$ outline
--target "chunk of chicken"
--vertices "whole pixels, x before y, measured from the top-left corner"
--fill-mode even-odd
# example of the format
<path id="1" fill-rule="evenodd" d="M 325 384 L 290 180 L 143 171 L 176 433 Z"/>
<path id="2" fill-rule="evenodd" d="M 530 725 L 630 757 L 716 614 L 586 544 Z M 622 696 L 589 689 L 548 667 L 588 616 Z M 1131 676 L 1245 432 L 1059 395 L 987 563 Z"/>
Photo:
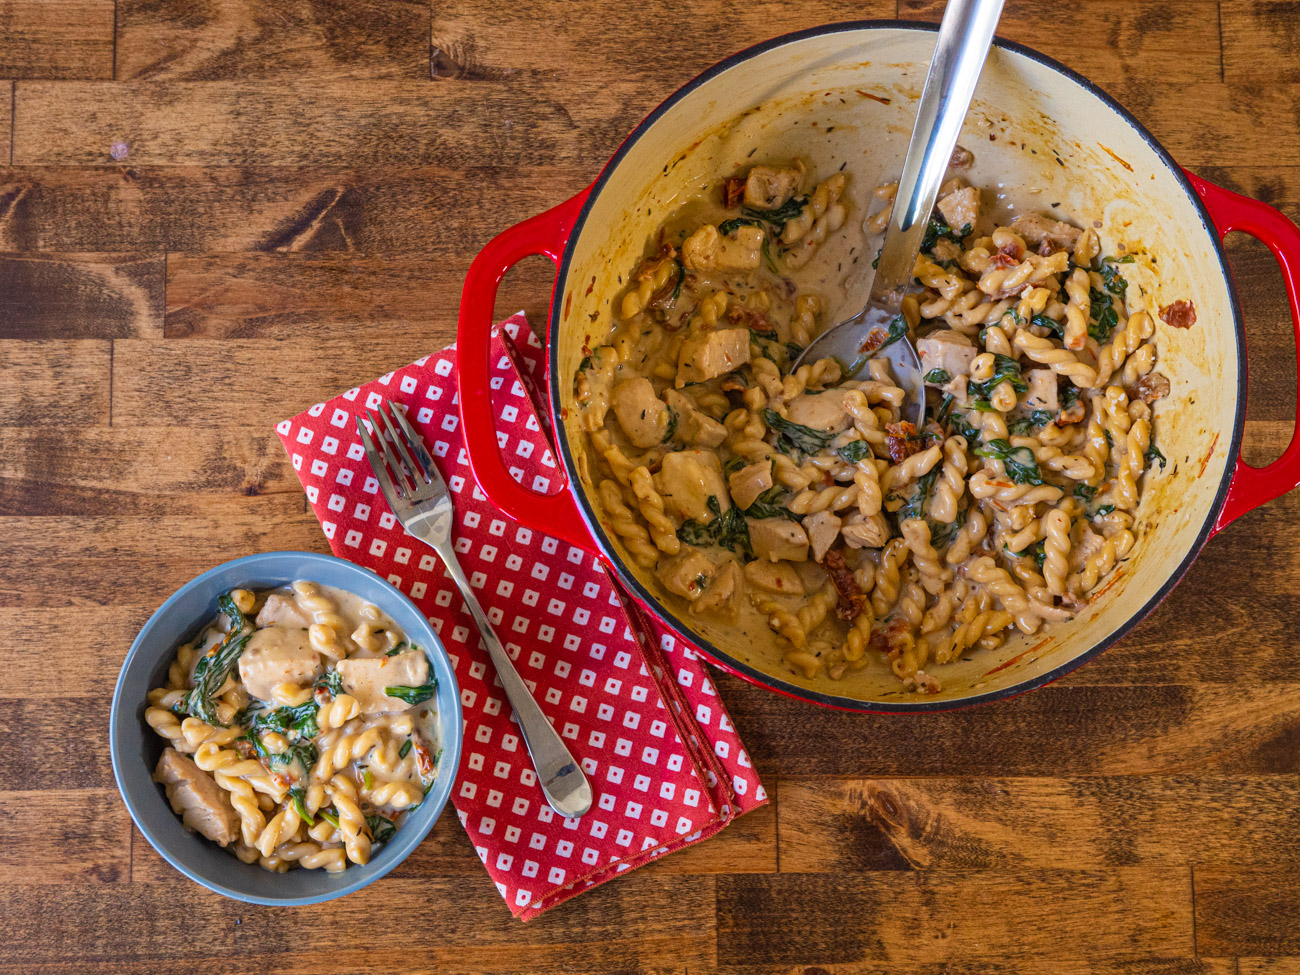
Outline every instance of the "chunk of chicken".
<path id="1" fill-rule="evenodd" d="M 1055 250 L 1073 250 L 1082 233 L 1080 229 L 1040 214 L 1028 214 L 1017 217 L 1012 223 L 1010 229 L 1029 243 L 1040 245 L 1046 242 Z"/>
<path id="2" fill-rule="evenodd" d="M 778 209 L 792 198 L 799 188 L 804 178 L 804 169 L 802 163 L 797 163 L 795 167 L 778 168 L 764 165 L 755 166 L 750 170 L 745 183 L 743 201 L 746 206 L 762 210 Z"/>
<path id="3" fill-rule="evenodd" d="M 739 598 L 742 588 L 742 573 L 736 561 L 729 560 L 721 566 L 708 583 L 702 594 L 690 606 L 691 614 L 711 613 L 727 620 L 733 621 L 737 618 Z"/>
<path id="4" fill-rule="evenodd" d="M 714 565 L 701 550 L 684 544 L 678 555 L 668 559 L 661 559 L 656 574 L 667 590 L 693 601 L 701 595 L 716 570 Z"/>
<path id="5" fill-rule="evenodd" d="M 782 517 L 759 519 L 746 519 L 752 548 L 757 557 L 772 562 L 782 561 L 799 562 L 808 560 L 808 536 L 799 524 Z"/>
<path id="6" fill-rule="evenodd" d="M 252 697 L 262 701 L 272 701 L 274 687 L 287 682 L 303 686 L 311 684 L 324 670 L 321 656 L 310 645 L 307 629 L 297 626 L 277 626 L 255 630 L 238 660 L 239 677 Z"/>
<path id="7" fill-rule="evenodd" d="M 654 476 L 655 485 L 663 498 L 668 512 L 684 519 L 693 519 L 702 523 L 709 523 L 716 515 L 709 509 L 709 498 L 716 498 L 720 512 L 730 509 L 730 501 L 717 453 L 711 450 L 684 450 L 669 453 L 664 456 L 660 472 Z"/>
<path id="8" fill-rule="evenodd" d="M 820 563 L 839 536 L 842 520 L 827 510 L 807 515 L 803 520 L 802 524 L 812 548 L 813 559 Z"/>
<path id="9" fill-rule="evenodd" d="M 256 626 L 261 627 L 280 625 L 303 628 L 310 627 L 315 620 L 292 597 L 279 593 L 273 593 L 268 595 L 262 609 L 256 617 Z"/>
<path id="10" fill-rule="evenodd" d="M 401 698 L 386 695 L 385 687 L 418 687 L 429 682 L 429 663 L 423 651 L 409 650 L 390 656 L 366 657 L 351 657 L 340 660 L 336 665 L 345 691 L 356 698 L 363 714 L 389 713 L 407 710 L 414 706 Z"/>
<path id="11" fill-rule="evenodd" d="M 937 368 L 947 373 L 950 380 L 960 375 L 968 375 L 978 351 L 969 338 L 960 332 L 950 329 L 941 329 L 917 340 L 916 345 L 923 375 Z M 942 386 L 944 381 L 929 384 Z"/>
<path id="12" fill-rule="evenodd" d="M 798 573 L 789 563 L 781 562 L 754 561 L 746 564 L 744 568 L 744 574 L 749 583 L 756 588 L 777 594 L 802 596 L 806 594 L 806 589 Z"/>
<path id="13" fill-rule="evenodd" d="M 726 438 L 727 432 L 725 427 L 719 422 L 696 408 L 694 402 L 687 396 L 672 388 L 664 391 L 664 400 L 678 415 L 678 423 L 675 438 L 685 443 L 706 447 L 718 447 Z"/>
<path id="14" fill-rule="evenodd" d="M 1024 405 L 1030 410 L 1046 410 L 1055 413 L 1060 409 L 1059 402 L 1057 375 L 1050 369 L 1033 369 L 1025 371 L 1025 379 L 1028 388 Z"/>
<path id="15" fill-rule="evenodd" d="M 210 774 L 202 770 L 190 759 L 171 747 L 163 749 L 153 777 L 155 781 L 163 785 L 170 805 L 181 818 L 183 825 L 224 847 L 235 841 L 240 834 L 238 817 L 230 801 L 228 793 L 218 785 Z"/>
<path id="16" fill-rule="evenodd" d="M 852 418 L 845 409 L 844 402 L 848 390 L 835 388 L 819 392 L 806 392 L 790 400 L 787 406 L 787 419 L 798 424 L 826 432 L 840 432 L 852 425 Z"/>
<path id="17" fill-rule="evenodd" d="M 871 516 L 865 516 L 856 511 L 846 519 L 841 529 L 841 534 L 850 548 L 858 549 L 865 548 L 879 548 L 887 542 L 890 536 L 888 525 L 883 515 L 878 513 Z"/>
<path id="18" fill-rule="evenodd" d="M 938 201 L 937 207 L 950 228 L 956 233 L 963 236 L 971 232 L 978 221 L 980 200 L 978 189 L 971 185 L 948 194 Z"/>
<path id="19" fill-rule="evenodd" d="M 759 267 L 765 231 L 758 227 L 740 226 L 732 234 L 723 236 L 713 224 L 704 224 L 682 244 L 682 259 L 686 268 L 694 270 L 753 270 Z"/>
<path id="20" fill-rule="evenodd" d="M 772 465 L 770 460 L 764 459 L 733 472 L 729 475 L 728 482 L 731 496 L 736 505 L 742 509 L 748 509 L 761 494 L 773 487 Z"/>
<path id="21" fill-rule="evenodd" d="M 642 376 L 620 381 L 612 390 L 612 405 L 620 425 L 633 444 L 642 448 L 656 446 L 664 442 L 669 426 L 668 406 L 658 398 L 650 381 Z"/>
<path id="22" fill-rule="evenodd" d="M 735 370 L 750 361 L 750 334 L 748 329 L 738 328 L 701 332 L 684 341 L 679 354 L 678 369 L 675 385 L 680 388 L 690 383 L 702 382 Z"/>

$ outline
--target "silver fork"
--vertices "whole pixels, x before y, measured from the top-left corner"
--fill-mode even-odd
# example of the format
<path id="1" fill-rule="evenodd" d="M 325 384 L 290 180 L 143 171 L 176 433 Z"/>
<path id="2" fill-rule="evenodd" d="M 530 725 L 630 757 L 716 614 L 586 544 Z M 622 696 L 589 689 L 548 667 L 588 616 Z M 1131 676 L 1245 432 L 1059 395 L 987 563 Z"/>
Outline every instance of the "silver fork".
<path id="1" fill-rule="evenodd" d="M 548 804 L 565 817 L 579 817 L 592 806 L 593 792 L 587 778 L 560 737 L 544 715 L 508 655 L 477 600 L 455 554 L 452 541 L 453 504 L 448 488 L 419 435 L 396 405 L 385 400 L 395 420 L 391 419 L 381 403 L 377 418 L 368 408 L 365 415 L 375 435 L 373 439 L 359 415 L 354 418 L 367 456 L 392 511 L 408 534 L 426 543 L 439 555 L 459 588 L 483 638 L 516 718 Z"/>

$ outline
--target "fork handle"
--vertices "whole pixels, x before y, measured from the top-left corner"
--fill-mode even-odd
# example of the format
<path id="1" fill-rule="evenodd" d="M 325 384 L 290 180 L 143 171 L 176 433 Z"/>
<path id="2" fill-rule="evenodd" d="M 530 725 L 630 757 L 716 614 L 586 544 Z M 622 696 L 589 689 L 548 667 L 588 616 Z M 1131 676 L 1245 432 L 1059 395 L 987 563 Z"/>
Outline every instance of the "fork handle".
<path id="1" fill-rule="evenodd" d="M 540 708 L 527 685 L 519 674 L 474 594 L 450 544 L 437 546 L 437 551 L 460 590 L 479 629 L 516 718 L 547 802 L 557 812 L 566 817 L 577 818 L 592 808 L 593 792 L 585 774 Z"/>

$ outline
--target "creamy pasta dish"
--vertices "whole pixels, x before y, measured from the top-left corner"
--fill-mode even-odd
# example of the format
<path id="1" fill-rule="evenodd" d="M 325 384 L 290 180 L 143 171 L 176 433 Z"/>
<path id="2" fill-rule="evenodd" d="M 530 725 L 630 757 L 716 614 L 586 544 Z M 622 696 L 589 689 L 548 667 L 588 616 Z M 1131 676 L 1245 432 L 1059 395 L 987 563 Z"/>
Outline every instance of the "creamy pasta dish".
<path id="1" fill-rule="evenodd" d="M 1136 543 L 1135 517 L 1145 472 L 1166 463 L 1153 438 L 1151 404 L 1171 388 L 1155 367 L 1156 314 L 1130 254 L 1102 256 L 1098 234 L 1037 213 L 996 220 L 984 210 L 981 190 L 955 175 L 943 188 L 913 273 L 914 287 L 877 349 L 906 337 L 916 342 L 926 385 L 926 418 L 919 429 L 899 415 L 904 396 L 883 356 L 849 379 L 845 364 L 828 359 L 792 367 L 804 348 L 826 327 L 839 267 L 818 268 L 820 248 L 834 234 L 884 233 L 895 186 L 876 188 L 874 212 L 851 222 L 844 169 L 817 178 L 798 160 L 758 165 L 721 180 L 666 220 L 613 304 L 613 326 L 603 345 L 589 340 L 575 382 L 580 425 L 589 439 L 586 464 L 605 525 L 637 565 L 652 573 L 687 611 L 731 623 L 744 638 L 770 641 L 793 675 L 844 681 L 868 667 L 888 667 L 910 692 L 937 693 L 945 663 L 1072 617 Z M 1191 304 L 1181 301 L 1158 311 L 1169 327 L 1187 327 L 1195 317 Z"/>
<path id="2" fill-rule="evenodd" d="M 440 755 L 434 681 L 427 658 L 380 609 L 350 593 L 300 580 L 284 588 L 266 591 L 234 590 L 219 599 L 220 614 L 177 651 L 164 686 L 150 691 L 144 719 L 167 742 L 154 774 L 184 825 L 247 861 L 277 872 L 298 866 L 335 872 L 368 861 L 374 849 L 394 836 L 406 813 L 420 804 L 437 776 Z"/>

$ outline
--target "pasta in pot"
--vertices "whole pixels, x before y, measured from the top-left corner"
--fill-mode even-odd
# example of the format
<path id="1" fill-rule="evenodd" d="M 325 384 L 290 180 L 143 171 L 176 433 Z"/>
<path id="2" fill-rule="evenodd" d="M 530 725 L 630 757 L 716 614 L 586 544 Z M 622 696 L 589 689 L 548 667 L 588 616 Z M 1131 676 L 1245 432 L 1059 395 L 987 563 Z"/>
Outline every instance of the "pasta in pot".
<path id="1" fill-rule="evenodd" d="M 661 227 L 651 252 L 627 280 L 607 342 L 587 352 L 574 381 L 580 428 L 589 439 L 588 470 L 609 533 L 689 611 L 739 625 L 760 620 L 792 672 L 806 679 L 848 680 L 866 667 L 888 667 L 907 691 L 938 693 L 944 664 L 1001 644 L 1013 629 L 1028 633 L 1069 620 L 1136 543 L 1142 483 L 1164 459 L 1156 445 L 1151 405 L 1171 384 L 1157 372 L 1153 306 L 1131 255 L 1103 257 L 1098 235 L 1040 215 L 1022 215 L 1002 226 L 981 211 L 981 191 L 954 178 L 943 187 L 913 274 L 915 286 L 890 330 L 890 342 L 907 336 L 916 342 L 927 386 L 926 420 L 920 430 L 899 416 L 905 395 L 880 357 L 850 380 L 834 360 L 793 365 L 836 305 L 818 268 L 818 248 L 856 222 L 879 234 L 887 223 L 894 187 L 878 187 L 879 213 L 850 221 L 849 172 L 816 178 L 804 161 L 754 167 L 723 180 L 720 195 L 688 203 Z"/>
<path id="2" fill-rule="evenodd" d="M 336 872 L 368 861 L 377 847 L 392 838 L 409 811 L 419 805 L 438 776 L 438 717 L 432 701 L 437 686 L 426 657 L 379 608 L 349 593 L 305 580 L 275 591 L 234 590 L 219 599 L 220 615 L 206 624 L 196 638 L 178 648 L 165 685 L 149 692 L 145 720 L 166 743 L 154 775 L 186 827 L 229 849 L 240 859 L 279 873 L 295 866 Z"/>

